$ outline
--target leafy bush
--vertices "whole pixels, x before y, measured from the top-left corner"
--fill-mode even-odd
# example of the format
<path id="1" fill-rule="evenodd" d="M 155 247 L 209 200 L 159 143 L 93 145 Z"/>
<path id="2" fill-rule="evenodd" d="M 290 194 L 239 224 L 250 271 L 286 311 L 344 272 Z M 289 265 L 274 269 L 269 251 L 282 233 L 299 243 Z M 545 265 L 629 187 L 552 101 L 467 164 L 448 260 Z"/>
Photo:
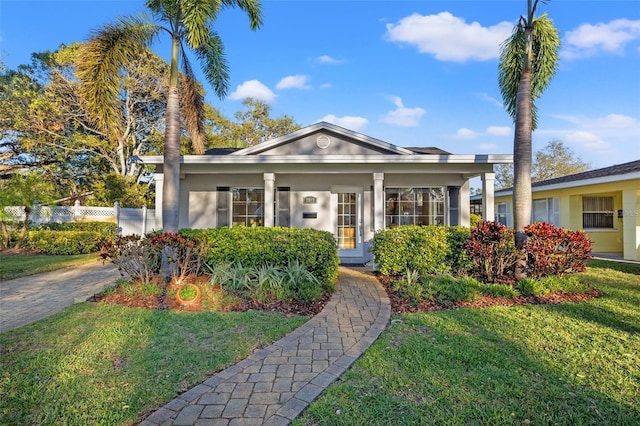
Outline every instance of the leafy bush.
<path id="1" fill-rule="evenodd" d="M 528 237 L 523 248 L 527 261 L 527 272 L 529 277 L 536 278 L 552 275 L 561 275 L 585 271 L 587 262 L 591 257 L 591 242 L 583 231 L 569 231 L 544 222 L 530 224 L 523 229 Z"/>
<path id="2" fill-rule="evenodd" d="M 113 263 L 117 266 L 121 274 L 129 276 L 130 279 L 136 279 L 143 283 L 149 283 L 152 277 L 160 273 L 162 254 L 156 248 L 146 243 L 139 235 L 131 235 L 127 236 L 119 236 L 114 240 L 108 240 L 102 243 L 100 256 L 104 259 L 111 259 Z"/>
<path id="3" fill-rule="evenodd" d="M 234 295 L 249 299 L 255 298 L 263 302 L 293 300 L 303 303 L 319 300 L 326 291 L 333 291 L 333 285 L 325 285 L 314 276 L 305 265 L 295 261 L 285 267 L 263 264 L 258 268 L 248 267 L 241 264 L 234 264 L 222 263 L 210 268 L 211 272 L 210 284 L 219 285 L 224 290 Z"/>
<path id="4" fill-rule="evenodd" d="M 191 274 L 198 275 L 204 260 L 203 258 L 204 248 L 202 243 L 193 239 L 188 239 L 176 233 L 167 233 L 163 234 L 153 234 L 141 243 L 150 245 L 150 250 L 160 255 L 161 263 L 167 270 L 163 272 L 166 277 L 170 277 L 171 281 L 178 284 L 182 282 L 185 277 Z"/>
<path id="5" fill-rule="evenodd" d="M 41 224 L 34 228 L 38 230 L 65 231 L 85 231 L 98 232 L 105 238 L 115 238 L 117 228 L 115 223 L 105 222 L 71 222 L 69 223 L 51 223 Z"/>
<path id="6" fill-rule="evenodd" d="M 28 232 L 28 247 L 43 254 L 60 255 L 85 254 L 99 251 L 104 238 L 101 233 L 93 231 L 63 231 L 41 230 L 32 230 Z"/>
<path id="7" fill-rule="evenodd" d="M 381 230 L 374 235 L 373 242 L 373 252 L 376 264 L 381 273 L 392 276 L 398 276 L 409 270 L 414 270 L 423 275 L 451 271 L 451 265 L 446 261 L 449 255 L 449 262 L 458 261 L 457 257 L 451 255 L 451 250 L 449 246 L 449 240 L 454 233 L 450 233 L 447 227 L 435 226 L 406 226 Z"/>
<path id="8" fill-rule="evenodd" d="M 470 237 L 471 233 L 470 229 L 462 226 L 452 226 L 446 228 L 448 233 L 447 237 L 448 247 L 448 251 L 445 262 L 448 266 L 454 275 L 465 275 L 473 266 L 472 260 L 465 248 L 465 246 Z"/>
<path id="9" fill-rule="evenodd" d="M 265 263 L 279 268 L 286 267 L 296 261 L 305 265 L 312 274 L 321 282 L 327 285 L 331 283 L 337 278 L 339 262 L 336 242 L 332 234 L 314 229 L 245 227 L 236 227 L 232 228 L 215 228 L 203 230 L 195 229 L 186 229 L 180 230 L 180 234 L 186 238 L 192 240 L 199 241 L 203 244 L 205 263 L 212 268 L 221 263 L 241 264 L 254 269 L 259 269 Z"/>
<path id="10" fill-rule="evenodd" d="M 518 255 L 514 241 L 514 230 L 498 222 L 481 222 L 476 228 L 471 231 L 471 236 L 465 245 L 466 250 L 472 261 L 472 274 L 485 283 L 492 283 L 498 281 L 510 281 L 514 275 L 515 265 Z"/>

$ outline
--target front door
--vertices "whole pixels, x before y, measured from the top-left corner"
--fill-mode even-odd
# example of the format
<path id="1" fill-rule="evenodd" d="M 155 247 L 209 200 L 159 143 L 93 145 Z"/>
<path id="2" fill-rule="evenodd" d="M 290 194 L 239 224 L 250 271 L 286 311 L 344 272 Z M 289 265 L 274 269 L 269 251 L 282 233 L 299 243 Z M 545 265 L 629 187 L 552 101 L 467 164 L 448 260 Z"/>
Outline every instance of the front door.
<path id="1" fill-rule="evenodd" d="M 363 254 L 362 215 L 362 190 L 346 189 L 340 189 L 334 192 L 335 235 L 337 240 L 339 251 L 339 256 L 342 262 L 348 262 L 350 258 L 358 258 L 353 260 L 358 262 L 362 260 Z"/>

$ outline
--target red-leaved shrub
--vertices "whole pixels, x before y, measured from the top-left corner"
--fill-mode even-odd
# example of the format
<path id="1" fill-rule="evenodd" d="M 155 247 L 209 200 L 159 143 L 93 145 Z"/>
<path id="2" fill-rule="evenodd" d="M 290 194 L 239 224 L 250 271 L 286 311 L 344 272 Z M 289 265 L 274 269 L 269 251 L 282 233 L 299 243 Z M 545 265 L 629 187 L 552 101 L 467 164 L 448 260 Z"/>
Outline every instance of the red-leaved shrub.
<path id="1" fill-rule="evenodd" d="M 584 271 L 591 252 L 591 242 L 584 231 L 569 231 L 544 222 L 537 222 L 525 227 L 524 231 L 527 237 L 523 250 L 527 260 L 527 276 L 535 279 L 550 275 L 562 275 Z"/>
<path id="2" fill-rule="evenodd" d="M 472 229 L 470 238 L 465 245 L 468 254 L 471 258 L 473 264 L 472 271 L 473 275 L 484 282 L 488 283 L 513 281 L 514 271 L 517 258 L 517 251 L 515 247 L 513 230 L 502 224 L 497 222 L 493 222 L 483 221 L 478 224 L 476 228 Z"/>

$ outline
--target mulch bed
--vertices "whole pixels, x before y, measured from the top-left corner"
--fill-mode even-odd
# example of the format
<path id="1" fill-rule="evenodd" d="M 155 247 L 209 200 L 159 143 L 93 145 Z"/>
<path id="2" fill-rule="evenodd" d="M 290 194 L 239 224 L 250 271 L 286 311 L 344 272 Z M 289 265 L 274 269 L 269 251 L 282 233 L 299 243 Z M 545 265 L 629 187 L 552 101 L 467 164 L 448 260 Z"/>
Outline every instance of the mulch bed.
<path id="1" fill-rule="evenodd" d="M 541 296 L 521 296 L 509 299 L 483 296 L 478 300 L 473 302 L 460 302 L 449 304 L 442 304 L 435 301 L 424 301 L 416 306 L 412 304 L 408 301 L 399 297 L 393 289 L 393 282 L 397 279 L 380 274 L 376 274 L 379 281 L 385 289 L 390 299 L 391 307 L 393 313 L 405 313 L 435 311 L 455 309 L 467 307 L 474 308 L 483 308 L 491 306 L 509 306 L 533 304 L 556 304 L 568 302 L 580 302 L 603 296 L 603 293 L 597 289 L 593 288 L 585 293 L 572 293 L 556 292 Z"/>
<path id="2" fill-rule="evenodd" d="M 301 303 L 294 301 L 274 301 L 266 303 L 258 300 L 248 300 L 238 299 L 217 309 L 217 311 L 239 311 L 258 310 L 270 312 L 281 312 L 290 315 L 312 316 L 320 312 L 331 298 L 331 293 L 325 293 L 319 301 L 305 303 Z M 178 310 L 201 311 L 203 306 L 200 304 L 192 306 L 182 306 L 177 303 L 175 297 L 171 297 L 167 295 L 145 296 L 138 295 L 134 296 L 129 296 L 117 289 L 109 294 L 101 293 L 93 295 L 88 301 L 95 302 L 111 303 L 126 306 L 150 309 L 171 310 Z M 202 290 L 208 286 L 208 277 L 189 277 L 189 282 L 198 285 Z"/>

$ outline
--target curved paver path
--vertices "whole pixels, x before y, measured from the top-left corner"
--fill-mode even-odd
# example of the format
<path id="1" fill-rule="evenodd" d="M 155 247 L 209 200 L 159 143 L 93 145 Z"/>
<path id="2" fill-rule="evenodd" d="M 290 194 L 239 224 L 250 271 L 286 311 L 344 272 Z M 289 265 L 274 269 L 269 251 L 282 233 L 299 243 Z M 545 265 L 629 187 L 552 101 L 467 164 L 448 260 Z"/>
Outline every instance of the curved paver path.
<path id="1" fill-rule="evenodd" d="M 322 311 L 305 324 L 271 345 L 256 352 L 248 358 L 218 373 L 199 385 L 184 393 L 153 413 L 140 423 L 141 426 L 170 425 L 287 425 L 295 418 L 330 384 L 349 368 L 354 361 L 371 345 L 385 328 L 390 316 L 389 298 L 376 278 L 362 269 L 340 268 L 335 293 Z"/>
<path id="2" fill-rule="evenodd" d="M 97 261 L 88 264 L 10 280 L 0 280 L 0 332 L 15 329 L 47 317 L 76 302 L 83 301 L 102 290 L 106 286 L 113 283 L 120 276 L 115 266 L 111 264 L 103 265 L 102 261 Z"/>

